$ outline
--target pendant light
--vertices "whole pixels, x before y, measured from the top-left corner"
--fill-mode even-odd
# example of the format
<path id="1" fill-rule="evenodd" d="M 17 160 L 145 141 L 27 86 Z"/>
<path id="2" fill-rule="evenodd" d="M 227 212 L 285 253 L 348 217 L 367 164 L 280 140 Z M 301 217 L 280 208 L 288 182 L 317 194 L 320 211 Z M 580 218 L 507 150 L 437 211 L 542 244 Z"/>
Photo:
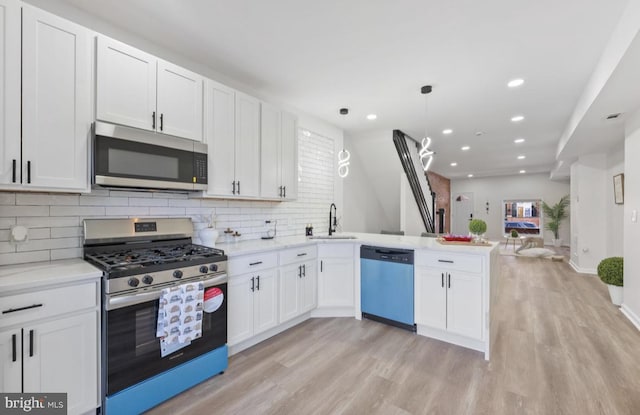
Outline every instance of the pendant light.
<path id="1" fill-rule="evenodd" d="M 338 173 L 339 177 L 343 178 L 347 177 L 349 173 L 350 155 L 349 151 L 344 148 L 338 153 Z M 338 112 L 342 115 L 348 115 L 349 112 L 348 108 L 341 108 Z"/>
<path id="2" fill-rule="evenodd" d="M 432 91 L 432 85 L 427 85 L 422 87 L 421 88 L 421 92 L 425 97 L 425 135 L 421 142 L 421 149 L 419 150 L 420 162 L 425 172 L 428 170 L 433 160 L 433 156 L 435 153 L 429 149 L 431 143 L 431 139 L 428 133 L 428 96 Z"/>

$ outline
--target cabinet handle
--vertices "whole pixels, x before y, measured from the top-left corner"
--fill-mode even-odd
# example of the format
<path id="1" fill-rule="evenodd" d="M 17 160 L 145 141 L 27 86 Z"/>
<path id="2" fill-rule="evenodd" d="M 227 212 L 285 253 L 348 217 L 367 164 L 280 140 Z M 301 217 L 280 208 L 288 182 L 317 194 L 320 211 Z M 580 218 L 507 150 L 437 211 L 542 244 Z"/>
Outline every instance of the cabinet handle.
<path id="1" fill-rule="evenodd" d="M 308 254 L 306 253 L 300 253 L 296 255 L 299 257 L 305 256 Z"/>
<path id="2" fill-rule="evenodd" d="M 259 291 L 260 289 L 260 276 L 258 276 L 256 277 L 257 283 L 256 289 Z"/>
<path id="3" fill-rule="evenodd" d="M 31 184 L 31 161 L 27 161 L 27 183 Z"/>
<path id="4" fill-rule="evenodd" d="M 16 183 L 16 175 L 17 165 L 17 161 L 18 160 L 14 159 L 12 161 L 12 182 L 15 183 Z"/>
<path id="5" fill-rule="evenodd" d="M 33 357 L 34 351 L 34 330 L 30 330 L 29 339 L 29 356 L 32 357 Z"/>
<path id="6" fill-rule="evenodd" d="M 258 265 L 263 263 L 262 261 L 258 261 L 258 262 L 251 263 L 248 265 L 253 266 Z"/>
<path id="7" fill-rule="evenodd" d="M 12 361 L 15 362 L 17 361 L 17 338 L 16 334 L 13 334 L 12 337 Z"/>
<path id="8" fill-rule="evenodd" d="M 155 130 L 156 128 L 156 113 L 157 112 L 153 111 L 152 116 L 152 129 Z"/>
<path id="9" fill-rule="evenodd" d="M 441 287 L 444 288 L 444 273 L 441 273 Z"/>
<path id="10" fill-rule="evenodd" d="M 286 186 L 283 186 L 283 197 L 286 198 Z"/>
<path id="11" fill-rule="evenodd" d="M 235 186 L 236 188 L 236 183 L 234 180 L 232 183 L 233 188 L 232 186 L 232 194 L 235 194 L 236 193 Z"/>
<path id="12" fill-rule="evenodd" d="M 282 197 L 283 195 L 283 187 L 281 186 L 279 186 L 279 196 Z"/>
<path id="13" fill-rule="evenodd" d="M 451 260 L 443 260 L 439 259 L 438 262 L 444 263 L 448 263 L 452 264 L 455 262 Z"/>
<path id="14" fill-rule="evenodd" d="M 298 270 L 298 277 L 301 278 L 302 276 L 302 267 L 303 266 L 299 265 Z"/>
<path id="15" fill-rule="evenodd" d="M 161 113 L 160 116 L 160 131 L 163 131 L 163 113 Z"/>
<path id="16" fill-rule="evenodd" d="M 33 305 L 22 307 L 16 308 L 12 308 L 5 310 L 2 311 L 2 315 L 20 311 L 36 308 L 41 307 L 44 305 L 42 304 L 33 304 Z"/>
<path id="17" fill-rule="evenodd" d="M 448 278 L 448 288 L 451 288 L 451 275 L 449 274 L 447 274 Z"/>
<path id="18" fill-rule="evenodd" d="M 253 276 L 251 279 L 252 283 L 251 290 L 252 292 L 255 291 L 255 279 Z"/>
<path id="19" fill-rule="evenodd" d="M 240 190 L 240 181 L 237 181 L 237 194 L 239 195 L 241 193 Z"/>
<path id="20" fill-rule="evenodd" d="M 323 272 L 323 261 L 321 259 L 320 266 L 321 264 L 320 268 L 320 271 Z"/>

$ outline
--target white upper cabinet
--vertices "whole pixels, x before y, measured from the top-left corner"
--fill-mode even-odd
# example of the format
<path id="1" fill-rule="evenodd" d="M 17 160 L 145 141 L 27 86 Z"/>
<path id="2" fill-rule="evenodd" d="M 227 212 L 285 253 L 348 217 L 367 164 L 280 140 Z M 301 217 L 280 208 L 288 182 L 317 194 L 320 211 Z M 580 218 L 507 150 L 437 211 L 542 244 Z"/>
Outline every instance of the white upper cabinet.
<path id="1" fill-rule="evenodd" d="M 21 146 L 20 129 L 20 79 L 21 75 L 20 58 L 20 4 L 13 0 L 0 0 L 0 185 L 13 184 L 20 185 Z"/>
<path id="2" fill-rule="evenodd" d="M 96 118 L 100 120 L 195 140 L 202 141 L 203 117 L 202 109 L 203 91 L 203 80 L 201 76 L 125 44 L 100 35 L 97 42 L 97 105 Z"/>
<path id="3" fill-rule="evenodd" d="M 158 127 L 161 132 L 202 142 L 203 116 L 203 78 L 199 75 L 162 60 L 158 60 L 157 73 L 158 86 L 157 93 L 157 111 L 160 117 Z"/>
<path id="4" fill-rule="evenodd" d="M 108 38 L 100 35 L 97 40 L 97 95 L 96 118 L 105 121 L 152 131 L 156 130 L 156 71 L 157 59 L 151 55 L 120 42 Z"/>
<path id="5" fill-rule="evenodd" d="M 3 121 L 0 147 L 7 151 L 0 156 L 2 170 L 0 185 L 6 189 L 62 191 L 85 191 L 89 189 L 88 161 L 92 115 L 91 110 L 92 53 L 91 44 L 91 32 L 85 28 L 43 11 L 27 5 L 23 6 L 21 34 L 19 7 L 16 13 L 14 2 L 0 2 L 0 11 L 3 15 L 0 46 L 4 49 L 0 66 L 2 73 L 2 109 Z M 20 72 L 22 76 L 22 92 L 14 90 L 20 87 Z M 22 67 L 20 63 L 20 42 L 22 42 Z M 23 102 L 20 115 L 20 98 Z"/>
<path id="6" fill-rule="evenodd" d="M 271 199 L 295 199 L 297 195 L 297 135 L 297 119 L 294 115 L 280 110 L 266 103 L 261 104 L 261 197 Z"/>
<path id="7" fill-rule="evenodd" d="M 235 137 L 235 195 L 245 197 L 255 197 L 259 196 L 260 175 L 260 102 L 255 98 L 236 91 Z"/>
<path id="8" fill-rule="evenodd" d="M 232 196 L 235 189 L 235 90 L 208 79 L 205 84 L 205 102 L 204 106 L 205 122 L 205 141 L 208 145 L 208 174 L 209 172 L 207 194 L 221 196 Z"/>

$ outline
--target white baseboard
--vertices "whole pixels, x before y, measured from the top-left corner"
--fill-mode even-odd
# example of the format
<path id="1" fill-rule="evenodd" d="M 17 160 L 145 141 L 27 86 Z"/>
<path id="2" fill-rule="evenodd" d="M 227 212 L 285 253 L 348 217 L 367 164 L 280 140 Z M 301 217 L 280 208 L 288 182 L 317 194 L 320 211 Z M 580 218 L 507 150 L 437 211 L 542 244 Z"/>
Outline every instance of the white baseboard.
<path id="1" fill-rule="evenodd" d="M 576 272 L 584 274 L 588 274 L 597 275 L 597 271 L 596 269 L 588 268 L 582 268 L 576 265 L 573 261 L 574 260 L 570 260 L 569 263 L 570 265 Z"/>
<path id="2" fill-rule="evenodd" d="M 441 330 L 418 324 L 417 327 L 417 334 L 423 336 L 432 338 L 463 347 L 483 352 L 487 352 L 485 342 L 482 340 L 473 339 Z M 485 360 L 489 359 L 488 353 L 485 353 Z"/>
<path id="3" fill-rule="evenodd" d="M 231 356 L 270 338 L 311 318 L 310 313 L 306 313 L 291 320 L 285 322 L 271 329 L 236 344 L 228 345 L 228 354 Z"/>
<path id="4" fill-rule="evenodd" d="M 631 321 L 638 330 L 640 330 L 640 317 L 631 310 L 627 305 L 623 303 L 620 308 L 621 312 Z"/>
<path id="5" fill-rule="evenodd" d="M 311 311 L 311 317 L 316 318 L 339 317 L 355 317 L 355 312 L 354 307 L 323 307 L 321 308 L 317 308 Z"/>

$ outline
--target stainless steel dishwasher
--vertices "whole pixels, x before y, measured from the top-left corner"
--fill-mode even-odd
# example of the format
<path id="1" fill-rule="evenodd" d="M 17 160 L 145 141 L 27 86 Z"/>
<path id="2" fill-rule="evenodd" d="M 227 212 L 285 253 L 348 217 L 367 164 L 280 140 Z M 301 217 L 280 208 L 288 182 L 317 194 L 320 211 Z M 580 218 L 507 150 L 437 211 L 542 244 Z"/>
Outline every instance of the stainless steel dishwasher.
<path id="1" fill-rule="evenodd" d="M 363 317 L 413 331 L 416 331 L 414 316 L 414 250 L 409 250 L 369 246 L 363 245 L 360 252 L 361 264 L 361 309 Z"/>

